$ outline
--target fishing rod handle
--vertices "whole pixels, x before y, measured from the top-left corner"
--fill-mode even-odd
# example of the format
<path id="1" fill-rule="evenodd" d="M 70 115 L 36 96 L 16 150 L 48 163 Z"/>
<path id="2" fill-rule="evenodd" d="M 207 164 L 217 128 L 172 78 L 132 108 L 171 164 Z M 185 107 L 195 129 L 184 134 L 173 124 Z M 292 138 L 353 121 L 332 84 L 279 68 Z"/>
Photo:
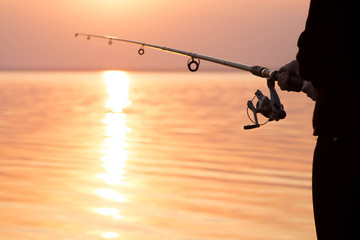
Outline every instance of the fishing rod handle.
<path id="1" fill-rule="evenodd" d="M 287 79 L 286 87 L 287 85 L 286 90 L 289 91 L 300 92 L 302 91 L 303 83 L 303 79 L 296 75 L 290 75 L 288 81 Z M 278 81 L 279 76 L 279 72 L 278 71 L 274 71 L 273 78 L 276 81 Z M 284 90 L 283 88 L 282 90 Z"/>
<path id="2" fill-rule="evenodd" d="M 275 70 L 271 70 L 264 67 L 258 66 L 253 66 L 250 71 L 252 74 L 260 77 L 267 78 L 277 81 L 278 81 L 279 76 L 279 72 Z M 303 82 L 303 81 L 299 76 L 295 75 L 290 75 L 288 82 L 289 88 L 288 90 L 290 91 L 294 91 L 299 92 L 302 90 Z"/>

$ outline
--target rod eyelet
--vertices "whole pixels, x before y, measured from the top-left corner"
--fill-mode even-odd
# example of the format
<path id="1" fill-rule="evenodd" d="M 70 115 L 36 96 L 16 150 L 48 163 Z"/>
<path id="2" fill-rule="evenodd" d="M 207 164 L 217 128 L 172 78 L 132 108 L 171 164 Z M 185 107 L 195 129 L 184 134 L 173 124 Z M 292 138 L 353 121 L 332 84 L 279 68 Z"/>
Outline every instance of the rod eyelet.
<path id="1" fill-rule="evenodd" d="M 192 58 L 190 58 L 187 63 L 187 64 L 189 71 L 194 72 L 196 72 L 199 68 L 200 63 L 200 59 Z"/>
<path id="2" fill-rule="evenodd" d="M 143 45 L 138 51 L 139 56 L 140 55 L 144 55 L 145 51 Z"/>

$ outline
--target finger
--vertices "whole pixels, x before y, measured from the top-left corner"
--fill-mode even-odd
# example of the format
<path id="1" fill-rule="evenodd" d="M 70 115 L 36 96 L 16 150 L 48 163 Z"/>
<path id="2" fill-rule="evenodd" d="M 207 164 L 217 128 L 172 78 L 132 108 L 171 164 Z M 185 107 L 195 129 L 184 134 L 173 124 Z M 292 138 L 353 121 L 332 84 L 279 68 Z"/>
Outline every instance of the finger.
<path id="1" fill-rule="evenodd" d="M 287 90 L 288 86 L 287 86 L 288 84 L 289 76 L 288 72 L 282 72 L 284 73 L 280 73 L 279 76 L 278 80 L 278 84 L 281 90 Z"/>
<path id="2" fill-rule="evenodd" d="M 283 89 L 283 85 L 284 87 L 283 81 L 284 83 L 284 77 L 285 73 L 283 72 L 281 73 L 279 73 L 278 79 L 277 83 L 278 81 L 278 86 L 279 86 L 282 91 Z"/>
<path id="3" fill-rule="evenodd" d="M 289 77 L 288 71 L 287 73 L 286 71 L 281 73 L 280 72 L 278 82 L 285 83 L 286 83 Z"/>

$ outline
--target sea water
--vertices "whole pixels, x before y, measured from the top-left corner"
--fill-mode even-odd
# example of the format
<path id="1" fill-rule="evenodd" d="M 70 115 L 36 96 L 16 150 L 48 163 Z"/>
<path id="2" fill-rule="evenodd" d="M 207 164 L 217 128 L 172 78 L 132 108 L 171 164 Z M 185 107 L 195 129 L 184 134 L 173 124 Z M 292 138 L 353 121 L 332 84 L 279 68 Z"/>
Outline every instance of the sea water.
<path id="1" fill-rule="evenodd" d="M 257 129 L 244 130 L 243 125 L 251 124 L 246 113 L 246 101 L 253 98 L 255 90 L 260 89 L 265 95 L 269 95 L 265 80 L 240 72 L 132 72 L 107 71 L 99 72 L 0 72 L 0 239 L 112 239 L 135 240 L 214 240 L 237 239 L 246 240 L 315 239 L 311 197 L 311 180 L 312 158 L 315 140 L 312 135 L 311 118 L 314 103 L 302 93 L 278 92 L 288 116 L 279 122 L 271 122 Z"/>

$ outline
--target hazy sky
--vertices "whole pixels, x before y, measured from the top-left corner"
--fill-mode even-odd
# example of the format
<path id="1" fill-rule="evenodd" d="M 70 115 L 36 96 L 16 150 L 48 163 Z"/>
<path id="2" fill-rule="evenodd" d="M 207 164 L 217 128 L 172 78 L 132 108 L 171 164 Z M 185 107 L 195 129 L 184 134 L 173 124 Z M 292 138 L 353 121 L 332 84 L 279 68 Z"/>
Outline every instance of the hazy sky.
<path id="1" fill-rule="evenodd" d="M 75 31 L 103 35 L 108 35 L 190 51 L 251 65 L 279 66 L 294 58 L 297 51 L 296 43 L 299 35 L 304 28 L 310 0 L 154 0 L 0 0 L 0 69 L 108 69 L 135 70 L 139 69 L 158 70 L 186 69 L 187 58 L 149 49 L 142 57 L 137 54 L 138 47 L 124 43 L 116 42 L 110 47 L 105 40 L 94 40 L 88 41 L 84 38 L 74 38 Z M 225 67 L 203 62 L 199 69 L 228 69 Z"/>

